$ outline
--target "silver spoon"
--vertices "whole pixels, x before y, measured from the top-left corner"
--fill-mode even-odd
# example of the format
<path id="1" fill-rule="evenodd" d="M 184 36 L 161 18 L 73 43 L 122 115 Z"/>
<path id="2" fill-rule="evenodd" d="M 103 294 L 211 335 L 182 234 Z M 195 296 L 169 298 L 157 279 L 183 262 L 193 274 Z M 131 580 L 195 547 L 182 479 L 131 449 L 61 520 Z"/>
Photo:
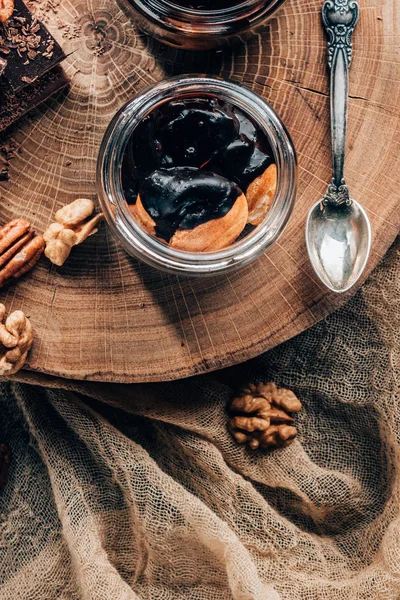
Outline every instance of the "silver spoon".
<path id="1" fill-rule="evenodd" d="M 349 79 L 348 75 L 352 52 L 351 36 L 359 16 L 359 6 L 355 0 L 326 0 L 323 5 L 322 12 L 323 23 L 328 34 L 328 64 L 331 70 L 330 87 L 331 135 L 333 162 L 333 178 L 325 196 L 313 205 L 309 212 L 306 225 L 306 241 L 309 258 L 316 273 L 323 283 L 334 292 L 345 292 L 353 286 L 362 274 L 369 255 L 371 243 L 371 229 L 368 217 L 361 205 L 351 198 L 343 176 L 346 140 Z"/>

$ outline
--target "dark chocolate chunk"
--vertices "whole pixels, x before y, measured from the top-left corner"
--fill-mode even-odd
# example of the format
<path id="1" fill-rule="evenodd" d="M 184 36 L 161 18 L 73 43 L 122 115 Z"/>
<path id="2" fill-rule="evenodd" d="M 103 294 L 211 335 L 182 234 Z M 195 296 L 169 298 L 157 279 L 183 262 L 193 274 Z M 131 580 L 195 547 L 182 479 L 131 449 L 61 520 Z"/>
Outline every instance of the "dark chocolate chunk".
<path id="1" fill-rule="evenodd" d="M 7 48 L 7 64 L 2 79 L 6 81 L 13 92 L 17 93 L 53 68 L 64 59 L 65 55 L 60 46 L 45 27 L 30 11 L 22 0 L 15 0 L 15 7 L 13 15 L 4 25 L 0 25 L 1 50 L 4 54 L 3 47 Z"/>
<path id="2" fill-rule="evenodd" d="M 0 132 L 5 129 L 35 107 L 42 103 L 58 91 L 68 85 L 68 80 L 60 66 L 55 68 L 16 94 L 10 93 L 8 86 L 0 82 Z"/>
<path id="3" fill-rule="evenodd" d="M 177 229 L 188 230 L 214 219 L 220 218 L 226 215 L 242 192 L 240 188 L 234 183 L 217 174 L 190 167 L 180 167 L 168 169 L 161 169 L 154 172 L 141 183 L 139 190 L 141 202 L 148 213 L 156 223 L 156 232 L 157 236 L 169 241 Z"/>

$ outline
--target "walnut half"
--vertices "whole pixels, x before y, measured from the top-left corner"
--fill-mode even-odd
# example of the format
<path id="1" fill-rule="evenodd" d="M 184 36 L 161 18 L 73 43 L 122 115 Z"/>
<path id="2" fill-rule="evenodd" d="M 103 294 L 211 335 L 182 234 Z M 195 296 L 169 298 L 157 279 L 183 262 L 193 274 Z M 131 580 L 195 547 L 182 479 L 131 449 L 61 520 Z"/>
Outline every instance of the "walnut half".
<path id="1" fill-rule="evenodd" d="M 234 415 L 228 423 L 228 428 L 238 443 L 248 445 L 251 449 L 273 447 L 280 447 L 289 445 L 297 435 L 297 431 L 293 424 L 295 419 L 288 414 L 299 412 L 302 406 L 295 394 L 291 391 L 283 388 L 278 388 L 273 382 L 263 384 L 250 384 L 241 390 L 240 394 L 232 400 L 229 411 Z"/>
<path id="2" fill-rule="evenodd" d="M 72 247 L 81 243 L 89 236 L 95 234 L 98 230 L 98 225 L 104 218 L 102 213 L 93 216 L 95 208 L 94 202 L 90 199 L 80 198 L 65 206 L 56 212 L 55 218 L 56 222 L 50 225 L 44 234 L 43 237 L 46 244 L 45 255 L 51 262 L 58 266 L 62 266 L 70 254 Z"/>
<path id="3" fill-rule="evenodd" d="M 4 305 L 0 303 L 0 374 L 1 376 L 14 374 L 22 368 L 25 363 L 28 353 L 32 346 L 33 342 L 33 336 L 32 327 L 30 322 L 22 311 L 17 310 L 10 314 L 3 324 L 6 308 Z"/>

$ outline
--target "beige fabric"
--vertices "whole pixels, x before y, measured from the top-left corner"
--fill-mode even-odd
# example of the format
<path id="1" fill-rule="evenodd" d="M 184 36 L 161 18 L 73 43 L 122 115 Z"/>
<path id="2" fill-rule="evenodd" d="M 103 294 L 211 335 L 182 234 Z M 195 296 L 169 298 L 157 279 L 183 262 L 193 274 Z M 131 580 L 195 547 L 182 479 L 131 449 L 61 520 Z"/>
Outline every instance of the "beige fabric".
<path id="1" fill-rule="evenodd" d="M 221 373 L 168 384 L 119 386 L 58 381 L 43 377 L 44 388 L 27 384 L 30 374 L 20 375 L 20 381 L 1 385 L 0 439 L 8 442 L 15 453 L 8 482 L 0 497 L 0 600 L 126 600 L 130 599 L 257 600 L 397 600 L 400 596 L 400 555 L 399 284 L 400 244 L 396 245 L 360 292 L 346 306 L 309 331 L 249 363 Z M 300 437 L 291 447 L 274 453 L 248 452 L 235 444 L 226 430 L 226 405 L 235 387 L 246 380 L 270 380 L 295 390 L 305 405 L 297 420 Z"/>

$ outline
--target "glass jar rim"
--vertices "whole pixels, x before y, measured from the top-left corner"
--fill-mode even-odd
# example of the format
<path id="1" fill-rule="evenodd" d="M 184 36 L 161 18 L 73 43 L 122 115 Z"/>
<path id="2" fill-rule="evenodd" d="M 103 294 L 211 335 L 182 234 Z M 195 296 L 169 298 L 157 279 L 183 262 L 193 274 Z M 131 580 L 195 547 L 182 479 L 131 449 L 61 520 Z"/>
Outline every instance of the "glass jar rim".
<path id="1" fill-rule="evenodd" d="M 272 10 L 280 0 L 241 0 L 238 4 L 220 9 L 209 9 L 209 10 L 189 8 L 177 4 L 175 0 L 135 0 L 135 5 L 140 7 L 141 11 L 149 16 L 154 16 L 153 11 L 166 20 L 165 24 L 170 21 L 174 23 L 176 27 L 178 23 L 200 23 L 211 26 L 224 25 L 235 21 L 250 18 L 253 13 L 258 13 L 259 11 Z"/>
<path id="2" fill-rule="evenodd" d="M 266 250 L 279 236 L 289 219 L 293 206 L 297 185 L 297 158 L 291 139 L 284 125 L 270 105 L 256 93 L 239 83 L 202 75 L 187 75 L 170 78 L 147 88 L 134 98 L 126 103 L 113 118 L 105 134 L 101 145 L 97 167 L 97 182 L 99 198 L 108 224 L 129 253 L 157 268 L 171 272 L 203 275 L 208 273 L 225 272 L 246 264 Z M 211 252 L 194 253 L 178 251 L 159 241 L 145 231 L 135 220 L 129 211 L 122 188 L 120 175 L 123 155 L 128 140 L 137 123 L 158 106 L 175 99 L 177 93 L 192 97 L 209 96 L 226 99 L 251 116 L 266 132 L 274 153 L 278 174 L 278 184 L 273 203 L 264 221 L 243 239 L 222 250 Z"/>

